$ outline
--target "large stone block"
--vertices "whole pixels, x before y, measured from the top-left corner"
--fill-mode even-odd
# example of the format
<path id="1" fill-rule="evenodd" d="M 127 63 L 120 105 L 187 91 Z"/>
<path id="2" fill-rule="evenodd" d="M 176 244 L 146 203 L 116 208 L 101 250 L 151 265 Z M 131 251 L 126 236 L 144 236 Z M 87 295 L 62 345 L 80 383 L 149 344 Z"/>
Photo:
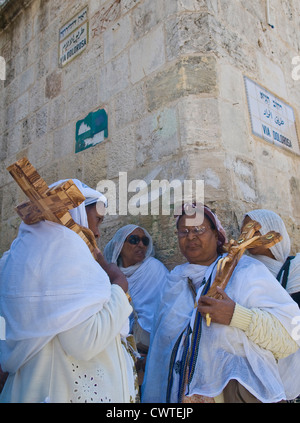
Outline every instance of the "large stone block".
<path id="1" fill-rule="evenodd" d="M 62 86 L 62 77 L 60 72 L 54 71 L 46 78 L 45 96 L 49 99 L 52 99 L 56 97 L 60 94 Z"/>
<path id="2" fill-rule="evenodd" d="M 28 115 L 29 109 L 29 94 L 27 90 L 24 94 L 19 97 L 16 103 L 16 115 L 15 117 L 17 122 L 23 119 Z"/>
<path id="3" fill-rule="evenodd" d="M 62 95 L 56 98 L 50 103 L 49 124 L 49 130 L 51 131 L 61 127 L 66 123 L 66 102 L 65 97 Z M 74 127 L 73 129 L 73 139 L 74 137 Z"/>
<path id="4" fill-rule="evenodd" d="M 215 94 L 217 90 L 217 83 L 216 60 L 214 56 L 193 56 L 189 57 L 184 57 L 174 63 L 168 68 L 166 68 L 146 83 L 146 92 L 149 110 L 154 110 L 180 98 L 186 96 L 193 94 Z"/>
<path id="5" fill-rule="evenodd" d="M 134 126 L 132 125 L 113 133 L 110 140 L 106 142 L 107 162 L 108 160 L 107 173 L 107 178 L 112 178 L 118 176 L 119 172 L 126 172 L 135 168 L 136 166 L 136 152 Z"/>
<path id="6" fill-rule="evenodd" d="M 46 105 L 39 110 L 36 115 L 36 132 L 35 134 L 37 139 L 42 137 L 47 133 L 48 127 L 48 105 Z"/>
<path id="7" fill-rule="evenodd" d="M 53 155 L 54 159 L 58 159 L 67 156 L 73 156 L 75 148 L 74 141 L 74 127 L 72 123 L 58 129 L 53 132 Z"/>
<path id="8" fill-rule="evenodd" d="M 82 159 L 82 179 L 85 183 L 95 189 L 100 180 L 107 179 L 108 170 L 107 167 L 107 156 L 105 147 L 105 143 L 101 143 L 92 148 L 88 148 L 84 153 L 78 153 L 70 157 L 73 163 L 74 161 L 74 167 Z"/>
<path id="9" fill-rule="evenodd" d="M 192 54 L 204 54 L 216 50 L 215 40 L 211 33 L 212 32 L 211 27 L 217 24 L 215 18 L 207 13 L 199 12 L 198 11 L 193 13 L 189 12 L 182 14 L 177 14 L 169 18 L 165 23 L 166 33 L 166 48 L 168 61 L 173 60 L 180 56 Z"/>
<path id="10" fill-rule="evenodd" d="M 199 98 L 194 96 L 183 97 L 178 106 L 179 112 L 180 134 L 182 147 L 188 147 L 193 146 L 202 149 L 214 149 L 221 145 L 221 135 L 220 120 L 218 106 L 218 100 L 215 98 Z"/>
<path id="11" fill-rule="evenodd" d="M 120 18 L 121 14 L 121 0 L 110 0 L 101 5 L 101 10 L 99 10 L 92 16 L 90 25 L 92 37 L 98 36 L 104 32 L 109 26 L 111 24 L 115 21 Z"/>
<path id="12" fill-rule="evenodd" d="M 129 43 L 132 35 L 132 32 L 130 15 L 128 13 L 124 18 L 119 20 L 106 30 L 103 35 L 104 53 L 104 63 L 106 63 L 110 60 L 115 57 L 125 49 Z"/>
<path id="13" fill-rule="evenodd" d="M 179 147 L 178 133 L 177 128 L 177 114 L 175 108 L 167 108 L 156 113 L 152 114 L 141 120 L 137 128 L 136 137 L 137 142 L 136 153 L 136 159 L 137 165 L 142 165 L 143 163 L 151 161 L 156 162 L 160 161 L 163 157 L 175 155 Z"/>
<path id="14" fill-rule="evenodd" d="M 153 72 L 159 69 L 165 62 L 165 55 L 163 46 L 164 44 L 164 33 L 162 25 L 161 25 L 139 40 L 131 47 L 130 51 L 131 77 L 131 81 L 133 84 L 139 81 Z"/>
<path id="15" fill-rule="evenodd" d="M 123 91 L 115 97 L 114 106 L 115 118 L 115 122 L 116 128 L 122 127 L 140 119 L 146 111 L 146 101 L 144 93 L 144 88 L 143 84 L 138 84 L 133 87 L 131 87 Z"/>
<path id="16" fill-rule="evenodd" d="M 140 2 L 138 6 L 132 11 L 132 19 L 134 39 L 138 40 L 141 38 L 164 20 L 164 15 L 165 3 L 169 2 L 163 2 L 160 0 L 145 0 Z M 172 4 L 176 2 L 173 0 Z"/>
<path id="17" fill-rule="evenodd" d="M 118 56 L 101 69 L 100 78 L 99 96 L 102 103 L 107 102 L 111 97 L 125 89 L 126 89 L 129 83 L 129 68 L 128 57 L 127 53 L 123 53 Z"/>
<path id="18" fill-rule="evenodd" d="M 220 148 L 213 151 L 209 151 L 194 149 L 186 152 L 189 158 L 189 179 L 203 181 L 204 185 L 204 199 L 205 203 L 212 202 L 220 203 L 231 194 L 231 189 L 230 185 L 231 181 L 230 176 L 230 170 L 224 169 L 223 165 L 226 157 L 225 152 Z"/>
<path id="19" fill-rule="evenodd" d="M 235 176 L 234 181 L 234 185 L 236 189 L 237 198 L 241 199 L 245 201 L 254 203 L 257 202 L 258 197 L 258 193 L 257 180 L 254 163 L 246 159 L 237 157 L 238 158 L 232 158 L 233 161 L 231 166 Z"/>
<path id="20" fill-rule="evenodd" d="M 68 93 L 67 100 L 68 107 L 67 112 L 67 118 L 70 120 L 75 119 L 79 119 L 80 117 L 85 115 L 88 110 L 90 110 L 98 105 L 98 78 L 91 74 L 88 78 L 74 86 Z"/>

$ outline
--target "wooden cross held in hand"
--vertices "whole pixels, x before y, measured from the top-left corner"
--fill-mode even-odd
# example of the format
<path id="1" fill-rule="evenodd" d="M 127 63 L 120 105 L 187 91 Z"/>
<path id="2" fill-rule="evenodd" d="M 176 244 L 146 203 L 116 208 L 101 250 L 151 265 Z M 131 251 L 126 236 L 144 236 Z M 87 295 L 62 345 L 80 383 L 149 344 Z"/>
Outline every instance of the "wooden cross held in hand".
<path id="1" fill-rule="evenodd" d="M 258 222 L 251 220 L 244 228 L 237 241 L 233 240 L 224 245 L 224 250 L 228 252 L 227 256 L 219 260 L 215 279 L 206 295 L 220 300 L 221 296 L 217 291 L 217 285 L 224 290 L 233 272 L 235 267 L 242 256 L 247 249 L 259 246 L 263 246 L 268 249 L 283 239 L 280 233 L 273 231 L 268 232 L 265 236 L 258 235 L 256 236 L 253 235 L 260 230 L 261 226 Z M 207 326 L 210 326 L 211 319 L 208 313 L 206 317 Z"/>
<path id="2" fill-rule="evenodd" d="M 27 158 L 23 158 L 6 168 L 29 199 L 29 201 L 20 204 L 15 208 L 18 214 L 26 224 L 30 225 L 43 220 L 47 220 L 61 224 L 76 232 L 86 243 L 92 253 L 97 246 L 96 240 L 92 231 L 74 222 L 69 211 L 69 210 L 78 206 L 86 199 L 72 180 L 68 181 L 50 189 Z"/>

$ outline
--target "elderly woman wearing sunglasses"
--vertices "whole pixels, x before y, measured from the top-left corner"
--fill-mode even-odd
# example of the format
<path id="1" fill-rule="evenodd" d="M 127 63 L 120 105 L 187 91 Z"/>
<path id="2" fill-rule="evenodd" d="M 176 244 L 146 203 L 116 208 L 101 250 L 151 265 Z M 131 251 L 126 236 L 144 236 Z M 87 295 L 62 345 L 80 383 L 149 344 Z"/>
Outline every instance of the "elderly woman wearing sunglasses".
<path id="1" fill-rule="evenodd" d="M 146 356 L 149 348 L 151 327 L 155 310 L 159 302 L 162 290 L 168 271 L 166 267 L 158 260 L 154 256 L 153 242 L 151 236 L 144 228 L 130 224 L 119 229 L 111 240 L 106 246 L 104 250 L 105 259 L 110 263 L 116 263 L 120 269 L 125 275 L 128 281 L 129 291 L 134 311 L 131 320 L 131 330 L 135 339 L 138 351 L 142 356 Z M 140 382 L 142 381 L 142 377 L 140 377 Z"/>

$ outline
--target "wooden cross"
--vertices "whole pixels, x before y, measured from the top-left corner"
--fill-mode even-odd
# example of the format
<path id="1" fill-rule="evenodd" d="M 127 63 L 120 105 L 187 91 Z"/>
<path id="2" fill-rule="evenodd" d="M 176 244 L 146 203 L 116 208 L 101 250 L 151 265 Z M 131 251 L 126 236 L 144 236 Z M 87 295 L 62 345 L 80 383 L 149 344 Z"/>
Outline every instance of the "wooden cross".
<path id="1" fill-rule="evenodd" d="M 258 235 L 254 236 L 254 234 L 260 230 L 261 226 L 258 222 L 251 220 L 243 229 L 237 241 L 233 240 L 224 245 L 224 250 L 229 253 L 227 256 L 219 260 L 215 279 L 206 295 L 218 299 L 223 297 L 217 292 L 217 285 L 224 290 L 238 262 L 246 250 L 252 248 L 259 246 L 263 246 L 268 249 L 283 239 L 280 233 L 273 231 L 268 232 L 265 236 Z M 207 326 L 210 326 L 210 316 L 206 315 Z"/>
<path id="2" fill-rule="evenodd" d="M 24 202 L 17 206 L 16 210 L 18 214 L 26 224 L 30 225 L 43 220 L 47 220 L 61 224 L 76 232 L 86 243 L 92 253 L 97 246 L 96 240 L 92 231 L 74 222 L 69 211 L 69 210 L 78 206 L 86 199 L 72 180 L 68 181 L 50 189 L 46 183 L 31 164 L 27 158 L 23 158 L 6 168 L 29 199 L 29 201 Z"/>

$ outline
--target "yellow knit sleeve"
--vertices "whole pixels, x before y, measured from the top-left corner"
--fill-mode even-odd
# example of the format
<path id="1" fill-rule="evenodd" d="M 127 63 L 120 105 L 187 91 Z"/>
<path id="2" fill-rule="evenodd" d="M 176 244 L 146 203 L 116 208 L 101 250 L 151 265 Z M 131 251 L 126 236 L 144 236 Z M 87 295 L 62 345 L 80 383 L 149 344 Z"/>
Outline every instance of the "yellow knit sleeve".
<path id="1" fill-rule="evenodd" d="M 271 351 L 277 360 L 285 357 L 296 352 L 299 347 L 278 319 L 272 314 L 266 311 L 257 308 L 249 309 L 236 304 L 233 316 L 231 321 L 230 326 L 236 327 L 243 330 L 247 336 L 251 340 L 261 347 Z"/>

